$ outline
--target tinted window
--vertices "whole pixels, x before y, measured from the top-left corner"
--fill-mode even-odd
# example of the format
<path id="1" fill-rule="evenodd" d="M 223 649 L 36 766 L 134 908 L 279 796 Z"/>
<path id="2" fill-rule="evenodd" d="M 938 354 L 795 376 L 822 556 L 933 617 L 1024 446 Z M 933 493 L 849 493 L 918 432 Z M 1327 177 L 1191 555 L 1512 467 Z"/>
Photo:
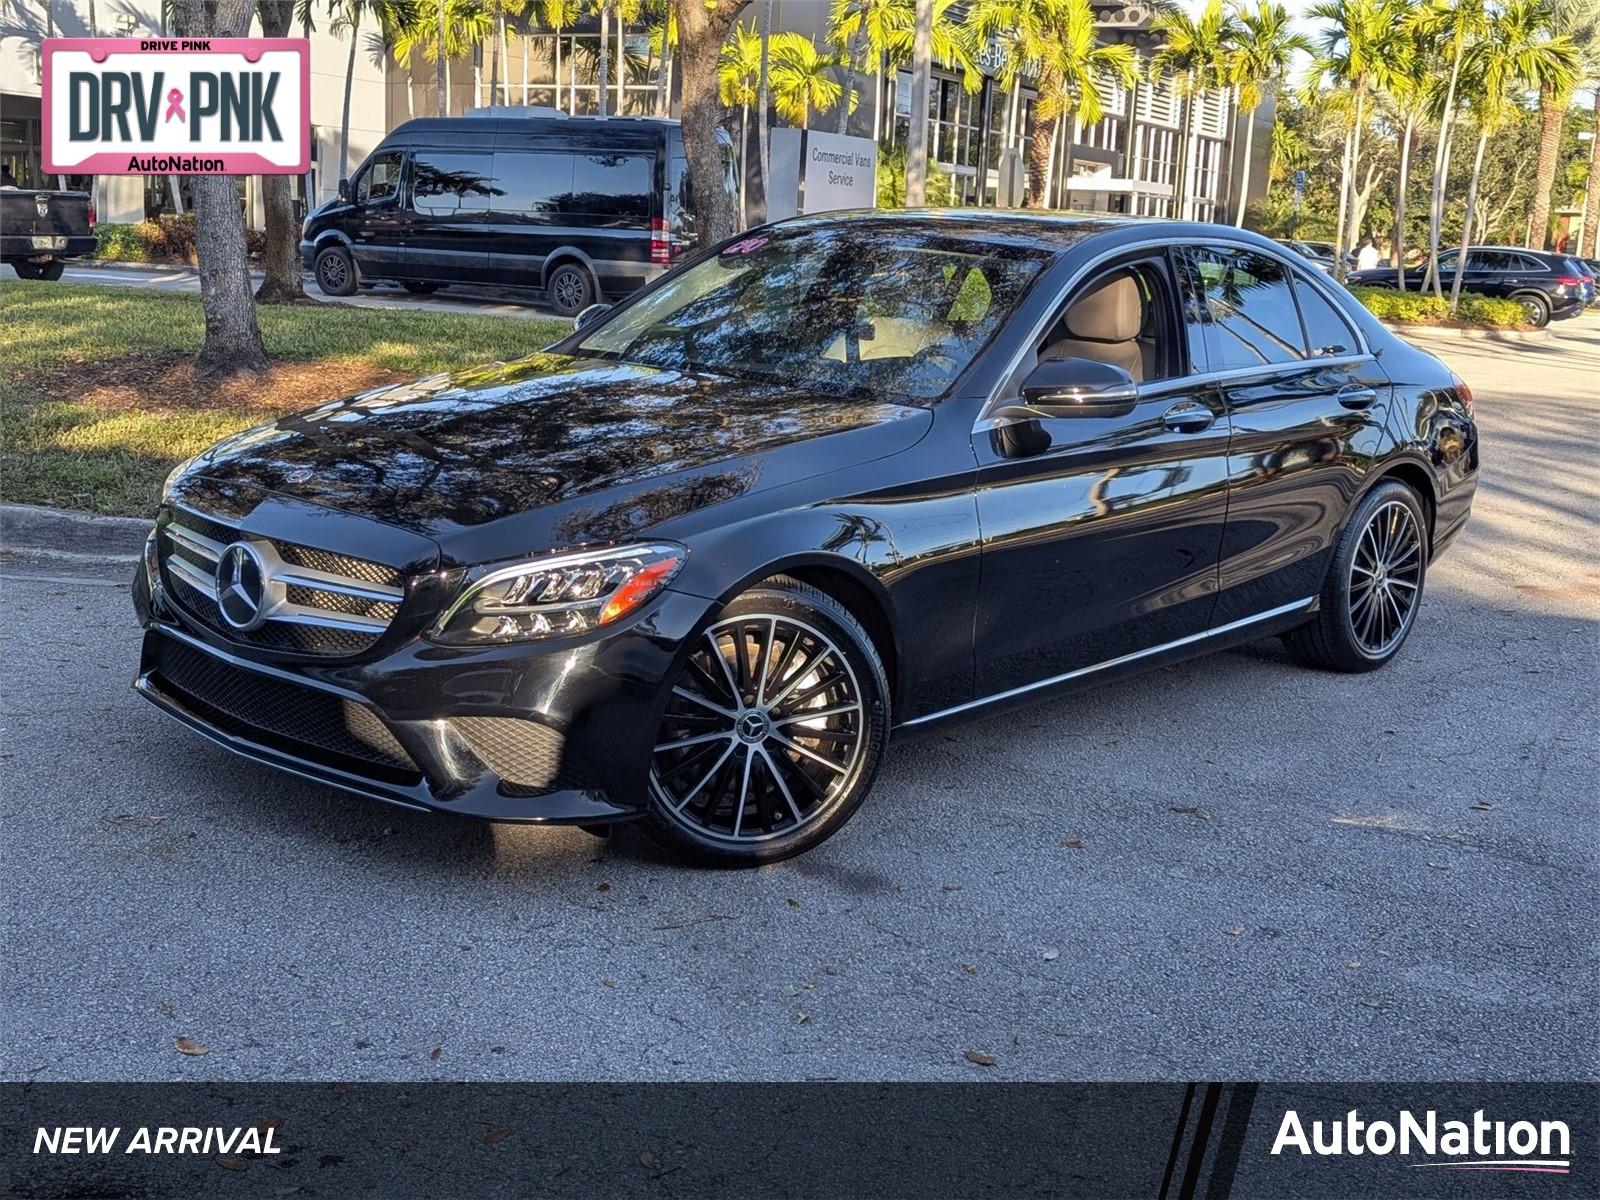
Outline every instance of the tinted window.
<path id="1" fill-rule="evenodd" d="M 1502 251 L 1473 249 L 1468 251 L 1467 262 L 1467 271 L 1503 272 L 1514 269 L 1516 256 Z"/>
<path id="2" fill-rule="evenodd" d="M 394 151 L 375 155 L 364 167 L 356 187 L 356 198 L 363 203 L 385 200 L 398 194 L 403 158 L 402 152 Z"/>
<path id="3" fill-rule="evenodd" d="M 491 206 L 495 212 L 520 213 L 538 216 L 548 216 L 569 210 L 574 168 L 574 155 L 562 152 L 502 152 L 494 154 L 494 183 L 500 194 L 492 198 Z"/>
<path id="4" fill-rule="evenodd" d="M 1360 345 L 1348 322 L 1339 314 L 1332 302 L 1328 300 L 1313 286 L 1303 280 L 1297 280 L 1295 286 L 1311 355 L 1338 355 L 1358 353 Z"/>
<path id="5" fill-rule="evenodd" d="M 782 233 L 758 233 L 730 244 L 718 255 L 673 273 L 659 286 L 617 312 L 583 340 L 581 349 L 595 355 L 675 369 L 702 370 L 776 382 L 788 387 L 841 396 L 931 398 L 941 394 L 983 348 L 1014 309 L 1045 260 L 1039 252 L 1022 247 L 994 246 L 917 231 L 858 224 Z"/>
<path id="6" fill-rule="evenodd" d="M 650 198 L 653 160 L 645 155 L 591 153 L 576 155 L 573 182 L 573 212 L 634 219 L 642 223 L 650 218 Z"/>
<path id="7" fill-rule="evenodd" d="M 1186 254 L 1180 253 L 1174 256 L 1174 263 L 1178 276 L 1182 312 L 1187 344 L 1189 370 L 1196 374 L 1209 370 L 1206 336 L 1208 316 L 1203 290 L 1195 265 Z"/>
<path id="8" fill-rule="evenodd" d="M 1227 370 L 1297 360 L 1305 355 L 1305 341 L 1286 269 L 1275 260 L 1254 252 L 1224 247 L 1198 247 L 1187 250 L 1203 290 L 1204 303 L 1200 315 L 1205 328 L 1210 370 Z"/>
<path id="9" fill-rule="evenodd" d="M 492 176 L 492 157 L 487 154 L 457 154 L 426 151 L 414 154 L 412 168 L 412 206 L 418 213 L 446 216 L 462 213 L 487 211 L 491 197 L 501 194 Z"/>

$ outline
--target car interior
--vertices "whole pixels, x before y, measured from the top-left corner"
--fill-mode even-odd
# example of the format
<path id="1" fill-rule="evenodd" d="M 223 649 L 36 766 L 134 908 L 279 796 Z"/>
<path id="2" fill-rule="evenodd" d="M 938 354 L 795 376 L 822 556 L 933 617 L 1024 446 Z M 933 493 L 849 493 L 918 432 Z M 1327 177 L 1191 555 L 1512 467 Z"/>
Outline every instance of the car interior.
<path id="1" fill-rule="evenodd" d="M 1119 266 L 1090 282 L 1050 325 L 1030 361 L 1024 362 L 1024 376 L 1039 363 L 1074 358 L 1099 362 L 1126 370 L 1137 384 L 1173 375 L 1171 364 L 1172 333 L 1165 272 L 1157 261 L 1148 260 Z"/>

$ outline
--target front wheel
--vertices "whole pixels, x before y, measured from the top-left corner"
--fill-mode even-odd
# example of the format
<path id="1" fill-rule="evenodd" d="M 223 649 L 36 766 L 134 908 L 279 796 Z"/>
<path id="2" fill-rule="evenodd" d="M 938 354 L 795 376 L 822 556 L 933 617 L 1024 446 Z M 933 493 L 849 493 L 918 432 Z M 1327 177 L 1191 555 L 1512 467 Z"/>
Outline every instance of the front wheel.
<path id="1" fill-rule="evenodd" d="M 1394 658 L 1409 635 L 1422 597 L 1429 551 L 1426 516 L 1419 498 L 1407 485 L 1393 480 L 1380 484 L 1360 502 L 1341 537 L 1320 597 L 1320 607 L 1315 620 L 1285 636 L 1288 647 L 1307 663 L 1325 669 L 1356 673 L 1374 670 Z"/>
<path id="2" fill-rule="evenodd" d="M 314 262 L 314 277 L 320 290 L 329 296 L 346 297 L 356 293 L 358 286 L 357 270 L 349 252 L 341 246 L 330 246 L 319 252 Z"/>
<path id="3" fill-rule="evenodd" d="M 811 849 L 840 829 L 860 806 L 875 777 L 887 739 L 889 710 L 886 675 L 873 643 L 856 619 L 834 599 L 796 580 L 780 576 L 751 589 L 728 604 L 688 651 L 657 733 L 650 776 L 646 832 L 673 850 L 706 865 L 751 866 L 784 859 Z"/>

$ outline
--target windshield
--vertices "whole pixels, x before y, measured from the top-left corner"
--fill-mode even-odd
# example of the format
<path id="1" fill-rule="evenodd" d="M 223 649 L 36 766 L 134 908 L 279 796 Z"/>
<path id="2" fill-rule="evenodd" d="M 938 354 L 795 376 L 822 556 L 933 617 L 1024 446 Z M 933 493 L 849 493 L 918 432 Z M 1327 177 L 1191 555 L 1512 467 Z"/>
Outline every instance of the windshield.
<path id="1" fill-rule="evenodd" d="M 965 369 L 1012 311 L 1047 258 L 1041 251 L 938 237 L 928 231 L 865 223 L 750 235 L 674 275 L 605 322 L 581 342 L 581 352 L 666 368 L 760 377 L 836 395 L 889 395 L 932 400 Z"/>

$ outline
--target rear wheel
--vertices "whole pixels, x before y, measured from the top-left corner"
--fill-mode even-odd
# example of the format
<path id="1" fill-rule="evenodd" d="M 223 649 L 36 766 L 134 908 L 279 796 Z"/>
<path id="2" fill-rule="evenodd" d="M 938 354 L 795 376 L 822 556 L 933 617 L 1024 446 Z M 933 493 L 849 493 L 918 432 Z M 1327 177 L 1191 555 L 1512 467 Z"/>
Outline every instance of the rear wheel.
<path id="1" fill-rule="evenodd" d="M 1315 620 L 1285 636 L 1289 648 L 1310 665 L 1346 672 L 1366 672 L 1384 665 L 1398 653 L 1412 629 L 1423 591 L 1429 549 L 1425 512 L 1416 494 L 1402 482 L 1387 481 L 1376 488 L 1358 505 L 1341 538 L 1320 597 L 1320 608 Z"/>
<path id="2" fill-rule="evenodd" d="M 324 294 L 341 297 L 353 295 L 357 291 L 358 279 L 356 267 L 348 251 L 340 246 L 329 246 L 318 253 L 314 266 L 314 277 L 319 288 Z"/>
<path id="3" fill-rule="evenodd" d="M 52 260 L 46 263 L 37 264 L 38 270 L 37 278 L 48 281 L 57 281 L 62 278 L 65 268 L 65 263 L 60 260 Z"/>
<path id="4" fill-rule="evenodd" d="M 574 317 L 594 301 L 595 287 L 589 272 L 583 267 L 575 263 L 565 263 L 558 266 L 550 275 L 547 282 L 548 301 L 552 309 L 559 315 L 566 317 Z"/>
<path id="5" fill-rule="evenodd" d="M 659 727 L 649 781 L 650 809 L 644 828 L 657 840 L 698 862 L 737 866 L 776 861 L 811 849 L 842 827 L 861 804 L 874 779 L 886 742 L 889 716 L 885 672 L 869 637 L 850 613 L 828 595 L 796 581 L 779 576 L 732 600 L 690 650 Z"/>
<path id="6" fill-rule="evenodd" d="M 1526 320 L 1536 328 L 1545 328 L 1551 319 L 1551 306 L 1546 298 L 1536 293 L 1525 293 L 1512 297 L 1523 309 Z"/>

